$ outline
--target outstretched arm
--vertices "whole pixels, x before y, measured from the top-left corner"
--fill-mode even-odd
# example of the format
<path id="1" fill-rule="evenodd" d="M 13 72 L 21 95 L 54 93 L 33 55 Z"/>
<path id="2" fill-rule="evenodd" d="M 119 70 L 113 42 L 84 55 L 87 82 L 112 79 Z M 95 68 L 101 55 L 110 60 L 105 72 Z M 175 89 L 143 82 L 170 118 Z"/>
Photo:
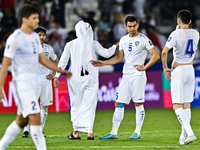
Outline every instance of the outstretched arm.
<path id="1" fill-rule="evenodd" d="M 54 71 L 46 76 L 46 79 L 51 80 L 53 79 L 56 73 L 55 69 Z M 54 62 L 55 65 L 57 66 L 59 62 L 58 58 L 56 58 L 56 60 Z"/>
<path id="2" fill-rule="evenodd" d="M 163 68 L 166 79 L 170 81 L 171 79 L 170 80 L 171 76 L 171 73 L 172 69 L 169 69 L 167 65 L 167 59 L 169 48 L 165 46 L 162 52 L 162 58 Z"/>
<path id="3" fill-rule="evenodd" d="M 45 57 L 43 53 L 40 53 L 39 55 L 39 59 L 40 63 L 47 67 L 48 68 L 56 71 L 61 73 L 63 75 L 69 78 L 71 77 L 72 73 L 66 70 L 64 70 L 60 68 L 58 68 L 55 64 Z"/>
<path id="4" fill-rule="evenodd" d="M 92 65 L 96 67 L 101 66 L 107 65 L 111 65 L 116 64 L 122 61 L 124 56 L 123 50 L 119 50 L 117 56 L 111 59 L 104 61 L 99 60 L 95 61 L 92 61 Z"/>

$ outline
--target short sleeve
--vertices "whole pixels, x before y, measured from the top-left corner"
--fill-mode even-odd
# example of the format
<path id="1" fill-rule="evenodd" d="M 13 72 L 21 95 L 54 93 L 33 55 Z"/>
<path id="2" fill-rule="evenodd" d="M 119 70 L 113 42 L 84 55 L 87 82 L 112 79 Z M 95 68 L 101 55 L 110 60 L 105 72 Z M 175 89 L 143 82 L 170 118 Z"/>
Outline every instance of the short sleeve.
<path id="1" fill-rule="evenodd" d="M 119 50 L 123 50 L 122 43 L 122 37 L 119 42 Z"/>
<path id="2" fill-rule="evenodd" d="M 50 57 L 51 60 L 55 61 L 57 57 L 57 56 L 54 52 L 53 48 L 49 45 L 49 50 L 51 54 Z"/>
<path id="3" fill-rule="evenodd" d="M 168 39 L 165 46 L 169 48 L 170 49 L 174 47 L 175 47 L 176 43 L 175 32 L 172 32 L 168 38 Z"/>
<path id="4" fill-rule="evenodd" d="M 150 50 L 150 49 L 154 48 L 154 46 L 151 40 L 147 37 L 145 39 L 145 48 L 146 50 Z"/>
<path id="5" fill-rule="evenodd" d="M 14 56 L 17 49 L 17 43 L 19 42 L 14 42 L 13 38 L 11 37 L 7 39 L 5 48 L 4 52 L 4 56 L 9 57 L 7 58 L 13 59 Z"/>

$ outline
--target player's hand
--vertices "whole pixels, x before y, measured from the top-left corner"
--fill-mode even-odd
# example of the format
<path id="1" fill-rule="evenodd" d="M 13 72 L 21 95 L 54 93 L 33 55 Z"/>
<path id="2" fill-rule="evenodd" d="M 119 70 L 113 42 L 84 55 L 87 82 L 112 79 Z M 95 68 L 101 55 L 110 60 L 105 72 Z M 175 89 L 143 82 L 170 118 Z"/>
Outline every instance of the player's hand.
<path id="1" fill-rule="evenodd" d="M 134 68 L 135 66 L 137 70 L 140 71 L 144 71 L 145 69 L 143 65 L 135 65 Z"/>
<path id="2" fill-rule="evenodd" d="M 55 74 L 56 73 L 51 73 L 47 75 L 46 78 L 48 80 L 52 80 L 54 78 Z"/>
<path id="3" fill-rule="evenodd" d="M 62 70 L 60 73 L 64 76 L 69 78 L 67 79 L 70 79 L 72 75 L 72 73 L 71 72 L 66 70 Z"/>
<path id="4" fill-rule="evenodd" d="M 168 69 L 164 69 L 164 73 L 167 80 L 171 81 L 171 71 L 174 69 L 172 69 L 166 68 Z"/>
<path id="5" fill-rule="evenodd" d="M 58 78 L 54 78 L 54 88 L 58 88 L 59 86 L 59 82 Z"/>
<path id="6" fill-rule="evenodd" d="M 92 65 L 95 67 L 99 67 L 104 66 L 104 62 L 100 60 L 95 60 L 97 61 L 92 61 Z"/>

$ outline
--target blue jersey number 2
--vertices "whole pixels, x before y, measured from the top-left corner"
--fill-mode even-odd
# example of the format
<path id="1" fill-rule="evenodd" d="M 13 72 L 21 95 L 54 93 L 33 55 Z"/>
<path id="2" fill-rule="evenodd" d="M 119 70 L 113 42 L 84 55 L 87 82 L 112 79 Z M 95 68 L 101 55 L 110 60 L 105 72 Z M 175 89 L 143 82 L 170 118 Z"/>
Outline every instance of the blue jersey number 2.
<path id="1" fill-rule="evenodd" d="M 36 110 L 36 102 L 34 101 L 31 102 L 32 106 L 32 110 Z"/>
<path id="2" fill-rule="evenodd" d="M 193 39 L 189 39 L 187 45 L 185 54 L 188 55 L 190 55 L 191 58 L 193 54 L 194 54 L 193 45 Z"/>

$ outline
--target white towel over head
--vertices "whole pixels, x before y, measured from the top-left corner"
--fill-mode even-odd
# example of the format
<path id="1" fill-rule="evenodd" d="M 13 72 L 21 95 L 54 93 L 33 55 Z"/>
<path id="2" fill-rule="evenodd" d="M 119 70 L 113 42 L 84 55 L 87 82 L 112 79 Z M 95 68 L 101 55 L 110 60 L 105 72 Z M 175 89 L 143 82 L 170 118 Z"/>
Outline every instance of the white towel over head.
<path id="1" fill-rule="evenodd" d="M 90 24 L 82 21 L 79 21 L 75 26 L 76 33 L 77 37 L 76 49 L 77 55 L 77 63 L 76 68 L 79 73 L 80 73 L 82 69 L 85 70 L 87 70 L 88 63 L 91 63 L 93 56 L 93 32 Z"/>

